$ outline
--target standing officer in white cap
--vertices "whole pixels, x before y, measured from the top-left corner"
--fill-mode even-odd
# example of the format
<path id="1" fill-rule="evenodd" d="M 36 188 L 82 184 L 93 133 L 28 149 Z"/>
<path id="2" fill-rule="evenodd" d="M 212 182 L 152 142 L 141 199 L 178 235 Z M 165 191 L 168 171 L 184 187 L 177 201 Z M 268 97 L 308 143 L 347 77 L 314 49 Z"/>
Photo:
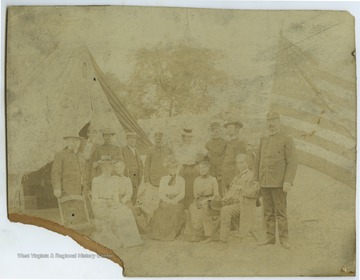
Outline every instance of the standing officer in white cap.
<path id="1" fill-rule="evenodd" d="M 284 134 L 280 129 L 280 117 L 278 113 L 270 111 L 267 115 L 267 125 L 269 133 L 260 139 L 260 143 L 257 156 L 255 160 L 254 169 L 254 182 L 258 183 L 261 189 L 264 211 L 264 217 L 266 224 L 266 233 L 267 237 L 265 241 L 258 245 L 276 244 L 276 239 L 275 233 L 276 231 L 276 219 L 278 226 L 279 239 L 282 246 L 287 249 L 290 249 L 288 231 L 287 208 L 287 193 L 291 190 L 297 167 L 296 149 L 292 138 Z"/>

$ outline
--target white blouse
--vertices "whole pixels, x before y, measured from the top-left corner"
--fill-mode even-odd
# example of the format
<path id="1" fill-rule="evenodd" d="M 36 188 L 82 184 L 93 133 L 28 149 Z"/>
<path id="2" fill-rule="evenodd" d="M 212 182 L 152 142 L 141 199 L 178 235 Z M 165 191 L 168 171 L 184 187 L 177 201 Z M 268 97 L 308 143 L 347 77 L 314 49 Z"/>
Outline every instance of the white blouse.
<path id="1" fill-rule="evenodd" d="M 168 203 L 175 204 L 177 203 L 185 197 L 185 182 L 184 178 L 178 175 L 176 177 L 176 181 L 175 185 L 171 186 L 168 185 L 169 182 L 171 178 L 170 174 L 161 178 L 159 186 L 159 196 L 160 200 L 161 200 Z"/>
<path id="2" fill-rule="evenodd" d="M 133 193 L 132 188 L 131 181 L 128 177 L 124 177 L 104 175 L 99 176 L 94 178 L 92 182 L 92 202 L 95 207 L 105 207 L 105 206 L 113 208 L 119 206 L 123 203 L 130 201 Z"/>
<path id="3" fill-rule="evenodd" d="M 113 176 L 114 184 L 116 184 L 118 187 L 119 198 L 122 203 L 125 204 L 125 203 L 130 201 L 132 197 L 133 193 L 133 190 L 131 181 L 129 177 L 121 176 Z"/>

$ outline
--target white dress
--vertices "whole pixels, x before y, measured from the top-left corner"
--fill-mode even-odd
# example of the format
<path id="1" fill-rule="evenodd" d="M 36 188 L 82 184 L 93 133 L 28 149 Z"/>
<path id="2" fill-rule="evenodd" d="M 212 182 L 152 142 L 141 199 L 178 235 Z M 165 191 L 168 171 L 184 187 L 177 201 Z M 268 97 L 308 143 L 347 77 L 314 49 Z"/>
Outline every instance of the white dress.
<path id="1" fill-rule="evenodd" d="M 121 246 L 128 247 L 138 245 L 143 243 L 139 234 L 137 226 L 131 209 L 124 204 L 129 201 L 130 201 L 132 194 L 131 182 L 129 178 L 114 176 L 101 175 L 93 179 L 92 186 L 92 200 L 95 222 L 97 230 L 93 237 L 97 241 L 114 249 Z"/>

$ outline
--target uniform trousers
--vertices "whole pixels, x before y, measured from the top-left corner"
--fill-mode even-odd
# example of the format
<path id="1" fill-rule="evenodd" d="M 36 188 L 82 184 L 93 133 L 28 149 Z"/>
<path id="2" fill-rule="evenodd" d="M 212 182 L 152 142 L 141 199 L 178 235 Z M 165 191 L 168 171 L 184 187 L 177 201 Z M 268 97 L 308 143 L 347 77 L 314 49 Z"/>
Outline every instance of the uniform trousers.
<path id="1" fill-rule="evenodd" d="M 278 226 L 279 238 L 280 242 L 287 241 L 288 239 L 288 232 L 287 209 L 287 203 L 286 199 L 287 195 L 283 190 L 283 188 L 261 188 L 262 199 L 263 203 L 264 211 L 264 217 L 266 225 L 266 232 L 268 241 L 274 243 L 276 242 L 276 238 L 275 234 L 276 230 L 276 221 L 277 219 Z"/>

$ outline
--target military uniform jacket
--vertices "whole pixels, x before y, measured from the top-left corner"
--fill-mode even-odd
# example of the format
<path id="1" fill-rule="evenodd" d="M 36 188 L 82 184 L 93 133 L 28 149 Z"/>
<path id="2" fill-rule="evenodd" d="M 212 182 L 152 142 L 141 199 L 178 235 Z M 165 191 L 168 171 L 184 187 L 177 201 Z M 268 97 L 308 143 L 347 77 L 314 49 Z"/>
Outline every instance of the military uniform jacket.
<path id="1" fill-rule="evenodd" d="M 296 149 L 292 138 L 280 131 L 274 134 L 265 136 L 261 138 L 257 156 L 255 160 L 254 169 L 254 181 L 259 182 L 260 187 L 266 188 L 283 187 L 283 183 L 286 182 L 292 184 L 295 176 L 297 166 Z"/>
<path id="2" fill-rule="evenodd" d="M 226 147 L 227 145 L 225 140 L 221 137 L 216 139 L 211 139 L 210 141 L 206 143 L 205 147 L 208 151 L 210 158 L 210 173 L 214 176 L 219 180 L 220 179 L 222 164 L 223 166 L 223 160 L 225 155 Z"/>
<path id="3" fill-rule="evenodd" d="M 124 146 L 122 149 L 122 153 L 124 160 L 125 164 L 125 168 L 124 175 L 130 178 L 133 183 L 135 179 L 133 174 L 136 174 L 137 180 L 140 184 L 143 173 L 143 165 L 141 159 L 139 155 L 136 150 L 135 155 L 133 152 L 128 146 Z"/>
<path id="4" fill-rule="evenodd" d="M 244 154 L 246 153 L 246 147 L 245 143 L 238 138 L 235 138 L 227 142 L 227 146 L 225 151 L 225 155 L 223 161 L 222 180 L 225 185 L 230 185 L 233 179 L 236 175 L 237 174 L 236 163 L 236 156 L 241 153 Z"/>
<path id="5" fill-rule="evenodd" d="M 52 167 L 51 173 L 51 177 L 52 185 L 54 190 L 61 190 L 62 196 L 71 195 L 81 195 L 82 191 L 82 184 L 85 180 L 84 176 L 85 168 L 85 161 L 81 157 L 79 153 L 75 153 L 69 149 L 65 149 L 55 155 Z"/>
<path id="6" fill-rule="evenodd" d="M 164 165 L 164 160 L 166 156 L 172 154 L 172 152 L 170 148 L 166 146 L 157 147 L 155 146 L 149 149 L 146 155 L 144 171 L 144 177 L 145 183 L 149 182 L 154 186 L 159 186 L 161 177 L 162 177 L 168 174 L 167 168 Z"/>

